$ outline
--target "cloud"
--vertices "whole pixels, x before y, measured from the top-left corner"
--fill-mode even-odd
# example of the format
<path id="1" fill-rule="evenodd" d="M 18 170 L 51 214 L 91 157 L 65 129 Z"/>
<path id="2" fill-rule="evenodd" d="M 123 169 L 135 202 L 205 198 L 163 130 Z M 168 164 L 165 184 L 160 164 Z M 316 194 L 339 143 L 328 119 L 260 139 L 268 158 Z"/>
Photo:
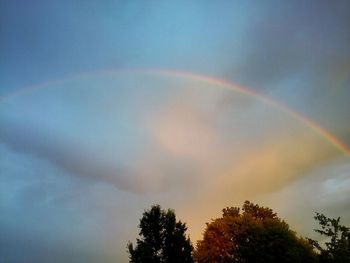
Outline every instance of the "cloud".
<path id="1" fill-rule="evenodd" d="M 174 183 L 182 176 L 178 174 L 171 182 L 172 187 L 168 188 L 167 192 L 188 189 L 184 194 L 186 201 L 183 205 L 179 205 L 175 195 L 171 195 L 175 201 L 169 203 L 186 216 L 193 237 L 199 238 L 205 222 L 219 213 L 224 206 L 241 205 L 245 199 L 260 201 L 262 196 L 277 192 L 315 170 L 318 166 L 326 165 L 342 155 L 332 144 L 299 121 L 278 110 L 252 98 L 234 92 L 230 94 L 236 99 L 241 98 L 241 103 L 229 105 L 226 100 L 222 108 L 222 98 L 226 96 L 226 92 L 222 92 L 214 99 L 211 104 L 204 109 L 195 104 L 198 97 L 190 92 L 181 95 L 182 100 L 174 98 L 171 104 L 166 103 L 158 115 L 154 119 L 152 123 L 154 137 L 165 152 L 155 160 L 159 161 L 171 155 L 173 160 L 180 159 L 180 165 L 186 162 L 193 168 L 188 176 L 184 178 L 181 184 Z"/>
<path id="2" fill-rule="evenodd" d="M 309 117 L 348 143 L 349 127 L 342 126 L 349 118 L 350 107 L 348 102 L 349 94 L 349 81 L 348 77 L 349 71 L 350 36 L 347 28 L 350 21 L 349 9 L 347 1 L 340 1 L 335 4 L 323 2 L 316 5 L 312 3 L 304 3 L 296 1 L 288 4 L 273 2 L 273 7 L 268 4 L 259 6 L 255 19 L 250 22 L 241 40 L 244 45 L 240 50 L 239 58 L 231 58 L 231 67 L 223 68 L 224 78 L 252 88 L 279 100 Z M 233 49 L 230 53 L 235 53 Z"/>
<path id="3" fill-rule="evenodd" d="M 346 2 L 340 2 L 335 5 L 325 2 L 316 6 L 312 3 L 295 2 L 287 4 L 274 3 L 274 8 L 268 9 L 264 6 L 259 11 L 256 19 L 251 22 L 250 26 L 246 31 L 244 42 L 246 43 L 239 61 L 234 61 L 237 70 L 234 81 L 244 81 L 244 83 L 257 89 L 265 88 L 272 89 L 298 74 L 302 74 L 304 80 L 309 84 L 307 92 L 313 92 L 323 84 L 322 88 L 326 88 L 328 81 L 332 79 L 332 74 L 337 75 L 338 69 L 342 67 L 348 59 L 349 45 L 349 34 L 347 27 L 349 20 L 349 13 Z M 317 17 L 323 17 L 322 21 Z"/>
<path id="4" fill-rule="evenodd" d="M 134 78 L 114 77 L 83 79 L 76 81 L 68 81 L 64 83 L 36 90 L 26 96 L 18 96 L 5 102 L 1 105 L 2 111 L 0 117 L 2 128 L 0 132 L 0 141 L 15 151 L 47 160 L 63 171 L 80 178 L 100 182 L 110 183 L 121 190 L 142 193 L 149 191 L 158 191 L 163 185 L 162 178 L 153 172 L 153 168 L 146 163 L 147 153 L 153 151 L 153 156 L 160 156 L 161 152 L 158 147 L 150 142 L 143 118 L 149 118 L 153 111 L 151 104 L 159 95 L 151 91 L 144 100 L 144 91 L 134 89 Z M 170 161 L 165 159 L 163 165 L 161 159 L 156 165 L 165 166 Z M 142 78 L 136 82 L 141 85 Z M 147 84 L 152 86 L 153 82 L 148 81 Z"/>
<path id="5" fill-rule="evenodd" d="M 165 191 L 182 186 L 186 180 L 193 185 L 200 178 L 211 178 L 208 174 L 217 174 L 228 178 L 240 186 L 251 181 L 260 182 L 255 191 L 269 191 L 282 186 L 320 162 L 325 161 L 336 154 L 334 149 L 311 130 L 286 114 L 256 98 L 235 91 L 215 88 L 209 83 L 163 77 L 155 75 L 150 78 L 135 75 L 131 77 L 118 76 L 69 82 L 62 87 L 55 89 L 40 90 L 28 97 L 18 97 L 2 106 L 4 110 L 1 116 L 3 127 L 0 132 L 0 140 L 14 150 L 48 160 L 56 166 L 74 176 L 86 179 L 111 183 L 119 189 L 139 193 L 150 191 Z M 284 167 L 289 167 L 277 181 L 274 176 L 281 174 Z M 139 91 L 141 87 L 145 89 L 151 87 L 147 93 Z M 168 91 L 157 94 L 159 87 Z M 119 89 L 114 89 L 114 85 L 119 85 Z M 95 89 L 102 84 L 103 88 Z M 30 108 L 27 112 L 22 109 Z"/>
<path id="6" fill-rule="evenodd" d="M 134 191 L 138 191 L 142 190 L 142 185 L 133 181 L 132 175 L 129 175 L 126 170 L 109 160 L 101 159 L 98 153 L 89 149 L 85 149 L 84 145 L 71 141 L 61 137 L 57 134 L 46 133 L 38 127 L 30 127 L 20 124 L 16 124 L 2 120 L 3 127 L 0 132 L 0 140 L 8 145 L 13 149 L 17 151 L 37 156 L 37 157 L 49 160 L 54 164 L 69 173 L 98 181 L 101 180 L 108 182 L 123 190 Z"/>
<path id="7" fill-rule="evenodd" d="M 134 211 L 141 212 L 147 205 L 132 194 L 124 191 L 116 191 L 115 187 L 106 183 L 98 183 L 92 180 L 82 180 L 78 177 L 74 177 L 64 172 L 47 161 L 33 156 L 12 151 L 10 148 L 0 145 L 0 153 L 1 157 L 0 164 L 2 175 L 0 182 L 1 201 L 0 206 L 2 212 L 0 220 L 0 230 L 2 234 L 0 238 L 1 248 L 1 259 L 13 261 L 44 262 L 50 261 L 55 262 L 69 261 L 73 258 L 88 262 L 113 262 L 117 260 L 124 261 L 126 257 L 125 252 L 125 240 L 136 235 L 137 218 Z M 116 252 L 115 247 L 123 248 Z M 127 206 L 124 205 L 127 199 Z"/>
<path id="8" fill-rule="evenodd" d="M 327 216 L 333 218 L 340 216 L 344 225 L 348 225 L 350 221 L 349 206 L 349 197 L 350 181 L 349 176 L 350 168 L 348 158 L 344 157 L 340 157 L 308 172 L 302 177 L 292 183 L 287 185 L 278 191 L 262 196 L 261 200 L 270 206 L 275 208 L 284 218 L 289 218 L 288 222 L 302 235 L 313 236 L 315 239 L 320 237 L 312 231 L 314 228 L 319 227 L 313 219 L 314 213 L 317 212 L 323 213 Z"/>
<path id="9" fill-rule="evenodd" d="M 28 179 L 21 170 L 21 184 L 11 181 L 10 176 L 3 181 L 4 188 L 13 189 L 14 198 L 8 196 L 6 226 L 16 227 L 11 218 L 21 218 L 30 207 L 32 211 L 24 225 L 30 239 L 65 240 L 74 226 L 79 226 L 76 230 L 76 237 L 87 241 L 81 246 L 82 251 L 88 251 L 90 247 L 98 247 L 96 254 L 103 253 L 125 259 L 125 243 L 137 235 L 137 220 L 144 209 L 155 203 L 174 208 L 181 219 L 188 223 L 193 241 L 199 239 L 205 222 L 218 215 L 223 207 L 242 204 L 244 200 L 249 199 L 257 202 L 273 192 L 278 192 L 320 166 L 326 165 L 341 155 L 330 143 L 295 118 L 255 97 L 232 90 L 221 89 L 209 83 L 158 75 L 132 75 L 126 76 L 93 77 L 33 92 L 27 96 L 17 97 L 2 103 L 0 118 L 3 127 L 0 131 L 0 141 L 14 154 L 20 154 L 32 164 L 28 169 L 36 174 Z M 56 238 L 46 234 L 50 228 L 68 230 Z M 46 223 L 30 230 L 39 217 L 46 217 Z M 45 176 L 31 182 L 42 169 Z M 15 158 L 9 158 L 8 163 L 17 163 Z M 42 247 L 39 241 L 34 250 Z M 9 234 L 9 242 L 16 237 Z M 30 235 L 39 232 L 39 237 Z"/>
<path id="10" fill-rule="evenodd" d="M 317 210 L 332 216 L 341 215 L 345 223 L 349 222 L 348 162 L 332 145 L 290 116 L 251 97 L 202 83 L 168 76 L 133 74 L 126 76 L 105 76 L 61 83 L 0 100 L 0 222 L 0 261 L 53 262 L 127 262 L 126 243 L 136 238 L 138 221 L 144 209 L 155 203 L 174 208 L 179 218 L 188 223 L 192 241 L 200 238 L 206 222 L 219 215 L 222 207 L 237 205 L 248 199 L 275 209 L 294 229 L 303 234 L 312 228 L 312 211 Z M 0 94 L 16 94 L 17 88 L 66 75 L 118 67 L 166 68 L 195 72 L 234 81 L 283 102 L 315 121 L 345 142 L 350 143 L 349 65 L 350 31 L 349 2 L 264 1 L 250 5 L 243 1 L 222 3 L 177 1 L 170 4 L 136 4 L 129 1 L 111 1 L 97 5 L 89 1 L 76 4 L 66 0 L 56 5 L 39 1 L 19 5 L 14 1 L 8 1 L 0 7 L 1 33 Z"/>

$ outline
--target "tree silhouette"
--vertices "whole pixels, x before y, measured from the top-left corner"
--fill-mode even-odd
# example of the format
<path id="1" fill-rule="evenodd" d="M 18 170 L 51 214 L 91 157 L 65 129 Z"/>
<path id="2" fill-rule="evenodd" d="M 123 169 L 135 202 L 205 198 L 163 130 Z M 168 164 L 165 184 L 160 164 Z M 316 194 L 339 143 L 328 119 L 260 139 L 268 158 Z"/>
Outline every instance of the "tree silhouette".
<path id="1" fill-rule="evenodd" d="M 150 210 L 144 212 L 139 224 L 140 232 L 140 238 L 137 239 L 135 248 L 130 241 L 128 245 L 129 258 L 131 263 L 143 263 L 148 262 L 161 263 L 165 262 L 170 263 L 189 263 L 193 262 L 192 254 L 193 248 L 191 244 L 190 239 L 186 237 L 186 231 L 187 229 L 186 224 L 180 221 L 176 221 L 176 217 L 174 211 L 170 209 L 166 211 L 161 209 L 160 205 L 153 205 Z"/>
<path id="2" fill-rule="evenodd" d="M 238 207 L 232 207 L 223 209 L 223 216 L 214 220 L 207 224 L 202 240 L 198 241 L 196 249 L 194 253 L 196 262 L 203 263 L 223 263 L 231 262 L 258 263 L 267 262 L 271 263 L 278 262 L 290 263 L 307 262 L 315 262 L 316 258 L 311 245 L 304 239 L 298 238 L 294 232 L 290 230 L 288 224 L 281 220 L 271 209 L 259 206 L 246 201 L 242 208 L 242 213 Z"/>
<path id="3" fill-rule="evenodd" d="M 322 247 L 317 241 L 310 239 L 309 240 L 314 247 L 319 251 L 319 263 L 332 263 L 330 262 L 339 263 L 350 262 L 350 228 L 347 227 L 340 224 L 340 217 L 336 218 L 328 218 L 324 215 L 317 212 L 314 218 L 316 219 L 322 228 L 314 230 L 327 238 L 327 240 L 325 243 L 326 248 L 322 248 Z"/>

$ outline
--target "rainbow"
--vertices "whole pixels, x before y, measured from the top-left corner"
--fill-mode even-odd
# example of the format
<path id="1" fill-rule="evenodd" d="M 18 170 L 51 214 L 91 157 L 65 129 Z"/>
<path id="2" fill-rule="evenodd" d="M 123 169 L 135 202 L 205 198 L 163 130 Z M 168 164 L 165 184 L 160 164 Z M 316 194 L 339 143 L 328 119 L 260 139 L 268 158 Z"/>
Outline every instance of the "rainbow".
<path id="1" fill-rule="evenodd" d="M 175 70 L 161 69 L 114 69 L 112 70 L 106 70 L 75 75 L 59 79 L 25 87 L 17 90 L 17 91 L 4 96 L 0 96 L 0 102 L 15 97 L 23 95 L 33 90 L 41 89 L 51 85 L 60 84 L 69 81 L 101 76 L 108 75 L 117 75 L 129 73 L 157 74 L 174 77 L 183 78 L 206 83 L 219 88 L 223 88 L 235 91 L 255 98 L 287 114 L 296 120 L 302 123 L 327 141 L 347 157 L 350 157 L 350 148 L 346 145 L 334 135 L 323 128 L 318 124 L 295 110 L 265 95 L 259 93 L 247 87 L 221 79 L 208 76 Z"/>

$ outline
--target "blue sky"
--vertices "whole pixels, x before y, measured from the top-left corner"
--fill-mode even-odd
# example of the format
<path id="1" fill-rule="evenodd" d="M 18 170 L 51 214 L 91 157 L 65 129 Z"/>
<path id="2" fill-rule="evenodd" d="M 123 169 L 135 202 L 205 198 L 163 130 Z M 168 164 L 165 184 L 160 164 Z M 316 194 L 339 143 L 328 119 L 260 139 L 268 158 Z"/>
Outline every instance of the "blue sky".
<path id="1" fill-rule="evenodd" d="M 349 159 L 324 138 L 288 114 L 254 96 L 234 90 L 227 90 L 215 84 L 146 69 L 168 69 L 208 76 L 238 84 L 280 102 L 310 119 L 338 138 L 346 147 L 350 146 L 350 30 L 350 9 L 348 1 L 263 1 L 7 1 L 0 2 L 0 201 L 1 262 L 127 262 L 126 243 L 136 238 L 138 220 L 144 209 L 155 203 L 174 208 L 181 219 L 188 223 L 192 241 L 199 239 L 205 222 L 218 215 L 224 206 L 239 205 L 247 199 L 269 206 L 278 211 L 295 230 L 304 235 L 311 235 L 313 211 L 327 212 L 331 217 L 341 215 L 345 223 L 349 224 Z"/>

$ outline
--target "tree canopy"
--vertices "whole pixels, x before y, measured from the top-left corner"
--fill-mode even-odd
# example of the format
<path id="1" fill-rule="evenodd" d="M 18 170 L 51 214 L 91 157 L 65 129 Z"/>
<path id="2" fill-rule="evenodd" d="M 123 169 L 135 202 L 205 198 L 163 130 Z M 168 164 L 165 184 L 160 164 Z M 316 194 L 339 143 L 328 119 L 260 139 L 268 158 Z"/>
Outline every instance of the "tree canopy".
<path id="1" fill-rule="evenodd" d="M 318 241 L 308 239 L 319 252 L 319 263 L 339 263 L 350 262 L 350 228 L 347 227 L 340 224 L 340 217 L 336 218 L 329 218 L 322 214 L 316 212 L 315 218 L 321 226 L 321 229 L 315 229 L 315 231 L 325 237 L 326 237 L 325 248 L 320 245 Z"/>
<path id="2" fill-rule="evenodd" d="M 340 224 L 340 218 L 329 218 L 319 213 L 314 217 L 320 225 L 320 229 L 314 230 L 324 237 L 321 244 L 317 241 L 298 237 L 285 221 L 279 218 L 272 209 L 254 204 L 246 200 L 242 207 L 228 207 L 222 210 L 222 217 L 214 219 L 206 225 L 202 240 L 198 241 L 194 252 L 190 240 L 186 234 L 187 229 L 186 224 L 176 220 L 175 212 L 170 209 L 163 211 L 159 205 L 155 205 L 144 212 L 139 224 L 140 231 L 135 246 L 129 241 L 128 245 L 129 258 L 131 263 L 191 263 L 195 262 L 200 263 L 296 263 L 350 263 L 350 228 Z"/>
<path id="3" fill-rule="evenodd" d="M 139 231 L 140 238 L 137 239 L 135 248 L 130 241 L 128 245 L 129 258 L 131 263 L 149 262 L 156 263 L 161 263 L 165 262 L 170 263 L 189 263 L 193 262 L 192 254 L 193 248 L 189 239 L 186 235 L 186 231 L 187 229 L 186 224 L 176 220 L 175 212 L 169 208 L 167 211 L 161 209 L 160 205 L 153 205 L 151 209 L 144 212 L 139 224 L 140 232 Z"/>
<path id="4" fill-rule="evenodd" d="M 310 244 L 304 239 L 297 237 L 295 233 L 289 229 L 288 224 L 280 219 L 271 209 L 259 206 L 246 201 L 241 210 L 237 207 L 230 207 L 223 209 L 223 213 L 222 217 L 215 219 L 210 223 L 207 223 L 205 231 L 203 235 L 203 240 L 198 241 L 196 249 L 194 253 L 196 261 L 200 263 L 212 263 L 241 262 L 248 263 L 252 262 L 257 263 L 267 262 L 272 263 L 276 262 L 295 263 L 301 262 L 305 263 L 310 262 L 315 262 L 316 256 Z"/>

